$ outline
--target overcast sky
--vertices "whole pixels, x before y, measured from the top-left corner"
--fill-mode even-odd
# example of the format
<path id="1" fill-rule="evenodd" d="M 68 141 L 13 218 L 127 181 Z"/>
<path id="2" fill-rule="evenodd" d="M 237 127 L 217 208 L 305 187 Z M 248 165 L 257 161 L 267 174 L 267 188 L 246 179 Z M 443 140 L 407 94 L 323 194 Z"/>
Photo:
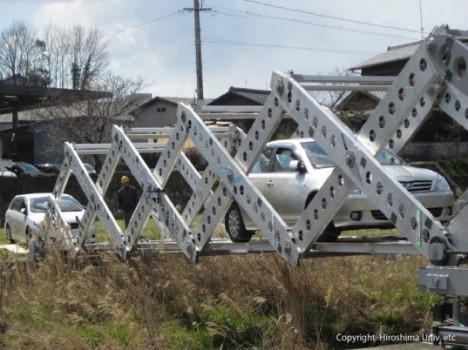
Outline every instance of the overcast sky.
<path id="1" fill-rule="evenodd" d="M 269 89 L 271 73 L 276 70 L 308 74 L 328 74 L 335 69 L 349 68 L 385 50 L 390 46 L 420 40 L 422 27 L 426 36 L 436 25 L 447 24 L 452 28 L 467 29 L 468 0 L 460 0 L 294 0 L 204 0 L 202 6 L 208 10 L 201 14 L 204 93 L 206 98 L 216 97 L 224 93 L 232 86 L 259 89 Z M 40 31 L 44 25 L 51 22 L 64 26 L 80 25 L 99 28 L 110 38 L 111 69 L 114 73 L 129 77 L 143 77 L 147 85 L 146 91 L 159 96 L 194 97 L 196 87 L 194 31 L 193 13 L 183 9 L 193 7 L 194 0 L 0 0 L 0 31 L 16 20 L 22 20 L 34 26 Z"/>

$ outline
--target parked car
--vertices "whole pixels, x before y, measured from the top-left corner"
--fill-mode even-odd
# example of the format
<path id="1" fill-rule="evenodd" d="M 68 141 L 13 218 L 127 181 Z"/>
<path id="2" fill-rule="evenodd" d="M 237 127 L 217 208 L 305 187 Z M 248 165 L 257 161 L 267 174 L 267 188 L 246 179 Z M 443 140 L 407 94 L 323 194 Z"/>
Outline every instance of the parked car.
<path id="1" fill-rule="evenodd" d="M 290 139 L 270 142 L 263 151 L 248 177 L 282 217 L 289 226 L 294 225 L 305 208 L 333 171 L 334 163 L 313 139 Z M 378 154 L 377 159 L 391 177 L 397 180 L 425 206 L 431 213 L 435 217 L 442 222 L 450 220 L 453 215 L 454 195 L 445 179 L 439 174 L 431 170 L 411 166 L 391 151 L 384 149 Z M 360 189 L 356 188 L 344 203 L 323 234 L 319 237 L 319 241 L 334 241 L 344 229 L 392 227 L 391 223 L 385 216 L 367 197 Z M 249 241 L 256 228 L 249 216 L 234 202 L 228 210 L 225 216 L 225 228 L 232 241 L 239 242 L 245 242 Z"/>
<path id="2" fill-rule="evenodd" d="M 40 170 L 45 173 L 50 174 L 59 174 L 62 164 L 56 163 L 43 163 L 41 164 L 36 164 L 35 166 Z M 96 174 L 96 171 L 92 165 L 88 163 L 83 163 L 83 164 L 90 175 L 92 174 Z"/>
<path id="3" fill-rule="evenodd" d="M 60 171 L 61 164 L 55 163 L 44 163 L 40 164 L 35 164 L 36 169 L 37 168 L 44 173 L 49 174 L 58 174 Z"/>
<path id="4" fill-rule="evenodd" d="M 32 194 L 23 194 L 15 196 L 9 205 L 5 215 L 5 230 L 7 238 L 11 243 L 20 242 L 28 243 L 29 234 L 36 233 L 41 237 L 45 236 L 43 221 L 49 206 L 50 193 L 34 193 Z M 63 194 L 59 206 L 66 222 L 69 224 L 73 234 L 78 233 L 79 222 L 82 218 L 85 211 L 82 205 L 71 195 Z M 45 243 L 56 242 L 59 236 L 58 232 L 48 231 Z M 96 229 L 93 224 L 86 240 L 90 243 L 95 243 L 96 237 Z"/>
<path id="5" fill-rule="evenodd" d="M 83 163 L 83 164 L 87 170 L 89 175 L 94 175 L 96 174 L 96 170 L 95 169 L 91 164 L 87 163 Z"/>
<path id="6" fill-rule="evenodd" d="M 46 174 L 42 172 L 38 169 L 38 168 L 33 165 L 29 163 L 23 162 L 16 162 L 11 164 L 11 166 L 7 167 L 7 169 L 13 172 L 19 177 L 25 177 L 42 176 Z"/>
<path id="7" fill-rule="evenodd" d="M 16 179 L 17 175 L 15 173 L 9 170 L 5 167 L 4 166 L 0 166 L 0 176 L 5 177 L 15 177 Z"/>

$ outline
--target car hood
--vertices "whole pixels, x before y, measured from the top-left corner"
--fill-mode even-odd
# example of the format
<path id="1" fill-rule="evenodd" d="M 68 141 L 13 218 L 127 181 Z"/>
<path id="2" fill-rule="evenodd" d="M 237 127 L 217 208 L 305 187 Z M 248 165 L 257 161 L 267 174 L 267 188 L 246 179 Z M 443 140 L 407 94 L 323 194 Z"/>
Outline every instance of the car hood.
<path id="1" fill-rule="evenodd" d="M 387 173 L 393 178 L 398 181 L 402 182 L 413 181 L 435 181 L 437 177 L 437 173 L 431 170 L 423 168 L 419 168 L 411 166 L 387 165 L 383 167 Z"/>
<path id="2" fill-rule="evenodd" d="M 420 168 L 412 166 L 406 165 L 383 165 L 384 170 L 390 175 L 390 177 L 398 181 L 408 182 L 411 181 L 434 181 L 437 179 L 438 173 L 428 169 L 424 168 Z M 323 176 L 329 176 L 335 168 L 332 167 L 328 167 L 324 168 L 318 169 Z"/>

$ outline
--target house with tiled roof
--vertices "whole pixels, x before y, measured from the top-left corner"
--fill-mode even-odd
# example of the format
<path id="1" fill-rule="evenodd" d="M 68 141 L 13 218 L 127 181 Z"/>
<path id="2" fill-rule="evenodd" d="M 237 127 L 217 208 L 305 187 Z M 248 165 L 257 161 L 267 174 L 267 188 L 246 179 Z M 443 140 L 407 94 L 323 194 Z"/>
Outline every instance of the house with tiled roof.
<path id="1" fill-rule="evenodd" d="M 179 103 L 183 103 L 191 105 L 195 102 L 193 98 L 171 97 L 166 97 L 156 96 L 138 107 L 138 108 L 129 113 L 135 118 L 132 123 L 132 127 L 163 127 L 175 124 L 177 121 L 177 108 Z"/>
<path id="2" fill-rule="evenodd" d="M 270 90 L 265 90 L 244 88 L 234 87 L 230 87 L 228 91 L 224 94 L 215 99 L 208 104 L 211 105 L 263 105 L 267 98 L 270 93 Z"/>
<path id="3" fill-rule="evenodd" d="M 408 61 L 415 53 L 421 43 L 421 41 L 401 45 L 388 47 L 386 51 L 362 62 L 348 69 L 355 72 L 360 71 L 362 76 L 394 76 L 398 75 Z"/>
<path id="4" fill-rule="evenodd" d="M 410 58 L 414 55 L 421 42 L 419 41 L 401 45 L 388 47 L 386 51 L 379 54 L 349 68 L 350 71 L 361 74 L 361 76 L 397 76 L 401 71 Z M 346 96 L 335 108 L 340 111 L 349 111 L 357 108 L 363 113 L 368 114 L 374 109 L 387 92 L 384 91 L 353 91 Z"/>
<path id="5" fill-rule="evenodd" d="M 458 129 L 453 121 L 444 112 L 434 111 L 416 133 L 409 144 L 402 150 L 401 155 L 409 159 L 421 160 L 447 156 L 460 156 L 468 154 L 468 133 L 464 130 Z M 386 51 L 357 64 L 348 69 L 363 76 L 398 76 L 406 64 L 419 48 L 421 41 L 388 47 Z M 337 111 L 345 112 L 348 122 L 354 118 L 358 120 L 353 126 L 364 121 L 386 95 L 386 91 L 352 91 L 336 107 Z"/>
<path id="6" fill-rule="evenodd" d="M 134 117 L 133 127 L 163 127 L 173 125 L 177 122 L 177 107 L 180 102 L 190 105 L 194 105 L 196 101 L 192 98 L 172 97 L 167 97 L 157 96 L 143 104 L 138 108 L 131 112 Z M 228 91 L 215 99 L 204 99 L 205 105 L 263 105 L 270 92 L 269 90 L 250 89 L 246 88 L 230 87 Z"/>

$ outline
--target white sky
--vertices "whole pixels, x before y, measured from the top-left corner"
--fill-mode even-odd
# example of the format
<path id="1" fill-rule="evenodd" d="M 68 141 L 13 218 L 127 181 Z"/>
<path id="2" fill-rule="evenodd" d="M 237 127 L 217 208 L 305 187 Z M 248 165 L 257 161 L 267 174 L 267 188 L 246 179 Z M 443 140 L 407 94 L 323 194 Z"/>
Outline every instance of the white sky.
<path id="1" fill-rule="evenodd" d="M 231 86 L 264 89 L 269 89 L 271 73 L 276 70 L 307 74 L 328 74 L 336 68 L 349 68 L 385 50 L 389 46 L 421 39 L 421 18 L 420 5 L 422 5 L 422 23 L 426 36 L 436 25 L 447 24 L 452 28 L 467 29 L 468 0 L 462 0 L 271 0 L 205 0 L 202 5 L 213 10 L 201 14 L 204 85 L 204 98 L 213 98 L 225 93 Z M 113 73 L 134 78 L 143 77 L 147 85 L 146 92 L 161 96 L 194 97 L 196 88 L 194 30 L 193 13 L 180 11 L 194 6 L 192 0 L 0 0 L 0 31 L 16 20 L 22 20 L 40 30 L 44 25 L 51 22 L 64 26 L 80 25 L 98 28 L 109 35 L 110 41 L 111 69 Z M 389 29 L 382 26 L 402 28 L 406 30 Z"/>

